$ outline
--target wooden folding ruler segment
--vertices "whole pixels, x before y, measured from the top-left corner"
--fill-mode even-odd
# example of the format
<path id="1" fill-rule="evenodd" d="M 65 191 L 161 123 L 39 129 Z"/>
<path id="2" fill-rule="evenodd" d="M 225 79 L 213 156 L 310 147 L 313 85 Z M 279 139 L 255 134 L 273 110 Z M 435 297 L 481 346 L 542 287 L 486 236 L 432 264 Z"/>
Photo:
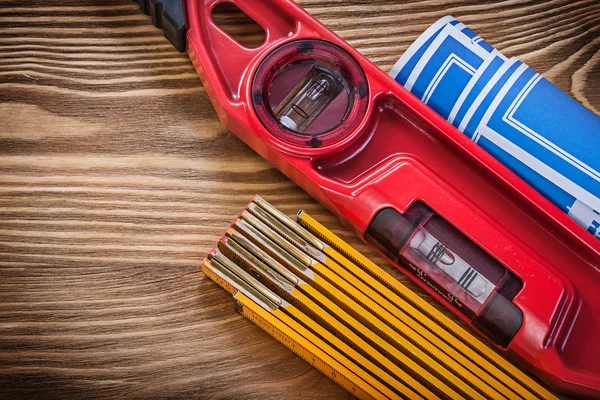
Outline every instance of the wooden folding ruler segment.
<path id="1" fill-rule="evenodd" d="M 554 399 L 553 395 L 428 303 L 324 227 L 303 211 L 298 213 L 298 224 L 260 197 L 256 196 L 203 263 L 202 268 L 205 274 L 232 294 L 238 311 L 327 376 L 358 398 L 407 399 L 464 398 L 473 399 Z"/>

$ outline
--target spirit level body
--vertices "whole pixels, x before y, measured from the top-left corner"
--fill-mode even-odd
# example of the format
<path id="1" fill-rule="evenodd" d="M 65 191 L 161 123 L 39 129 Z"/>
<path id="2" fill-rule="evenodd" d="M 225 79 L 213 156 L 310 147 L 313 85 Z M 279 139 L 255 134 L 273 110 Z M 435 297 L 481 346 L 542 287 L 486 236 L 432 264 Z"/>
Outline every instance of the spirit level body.
<path id="1" fill-rule="evenodd" d="M 592 396 L 600 396 L 600 346 L 597 342 L 600 319 L 593 307 L 600 303 L 600 243 L 533 189 L 388 76 L 367 59 L 290 0 L 229 0 L 264 28 L 267 40 L 256 49 L 245 48 L 217 26 L 211 18 L 212 9 L 224 0 L 185 0 L 188 29 L 187 40 L 188 52 L 224 125 L 267 160 L 338 216 L 346 226 L 363 238 L 379 212 L 389 208 L 404 216 L 416 202 L 421 203 L 519 279 L 523 284 L 510 300 L 522 313 L 522 322 L 507 344 L 497 348 L 559 390 Z M 285 139 L 285 135 L 276 135 L 274 130 L 283 128 L 276 124 L 266 124 L 258 106 L 266 97 L 256 82 L 266 64 L 276 65 L 276 55 L 305 40 L 332 45 L 355 61 L 365 82 L 363 90 L 353 89 L 354 107 L 344 118 L 346 122 L 334 130 L 333 141 L 306 145 Z M 425 290 L 485 336 L 470 316 L 460 311 L 449 296 L 420 274 L 414 274 L 399 254 L 395 256 L 385 253 L 386 257 Z M 310 57 L 312 46 L 296 45 L 294 57 Z"/>

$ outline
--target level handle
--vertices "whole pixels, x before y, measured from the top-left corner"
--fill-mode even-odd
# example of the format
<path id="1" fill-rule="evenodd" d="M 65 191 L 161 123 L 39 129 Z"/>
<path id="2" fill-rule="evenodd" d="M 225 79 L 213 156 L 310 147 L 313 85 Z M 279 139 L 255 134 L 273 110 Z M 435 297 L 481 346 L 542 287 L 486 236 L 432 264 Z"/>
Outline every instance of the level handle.
<path id="1" fill-rule="evenodd" d="M 242 102 L 244 78 L 252 63 L 263 53 L 295 32 L 297 23 L 287 10 L 290 6 L 288 1 L 267 2 L 259 0 L 186 0 L 186 14 L 188 25 L 187 41 L 188 52 L 206 88 L 219 98 L 221 106 Z M 266 38 L 263 44 L 255 48 L 249 48 L 242 45 L 217 25 L 212 17 L 213 10 L 221 3 L 228 3 L 234 5 L 260 25 L 264 29 Z"/>

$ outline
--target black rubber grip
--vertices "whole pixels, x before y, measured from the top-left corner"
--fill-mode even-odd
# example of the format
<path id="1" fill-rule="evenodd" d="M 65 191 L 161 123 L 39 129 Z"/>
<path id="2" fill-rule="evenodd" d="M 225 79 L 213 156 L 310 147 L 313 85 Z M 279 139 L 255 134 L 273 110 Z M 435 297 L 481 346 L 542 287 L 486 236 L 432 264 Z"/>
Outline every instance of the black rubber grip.
<path id="1" fill-rule="evenodd" d="M 151 16 L 153 24 L 164 31 L 165 36 L 179 52 L 186 52 L 186 32 L 187 30 L 183 5 L 183 0 L 132 0 L 139 4 L 141 9 L 144 14 Z"/>

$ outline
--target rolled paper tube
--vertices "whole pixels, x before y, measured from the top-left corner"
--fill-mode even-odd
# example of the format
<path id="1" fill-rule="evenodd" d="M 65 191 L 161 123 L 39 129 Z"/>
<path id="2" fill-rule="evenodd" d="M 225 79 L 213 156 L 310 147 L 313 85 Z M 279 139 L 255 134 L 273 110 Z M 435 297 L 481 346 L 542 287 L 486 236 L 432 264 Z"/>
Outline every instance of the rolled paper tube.
<path id="1" fill-rule="evenodd" d="M 436 22 L 419 37 L 399 60 L 390 73 L 392 77 L 556 205 L 596 237 L 600 237 L 600 118 L 579 103 L 532 69 L 515 58 L 508 59 L 469 29 L 452 17 L 448 16 Z"/>

